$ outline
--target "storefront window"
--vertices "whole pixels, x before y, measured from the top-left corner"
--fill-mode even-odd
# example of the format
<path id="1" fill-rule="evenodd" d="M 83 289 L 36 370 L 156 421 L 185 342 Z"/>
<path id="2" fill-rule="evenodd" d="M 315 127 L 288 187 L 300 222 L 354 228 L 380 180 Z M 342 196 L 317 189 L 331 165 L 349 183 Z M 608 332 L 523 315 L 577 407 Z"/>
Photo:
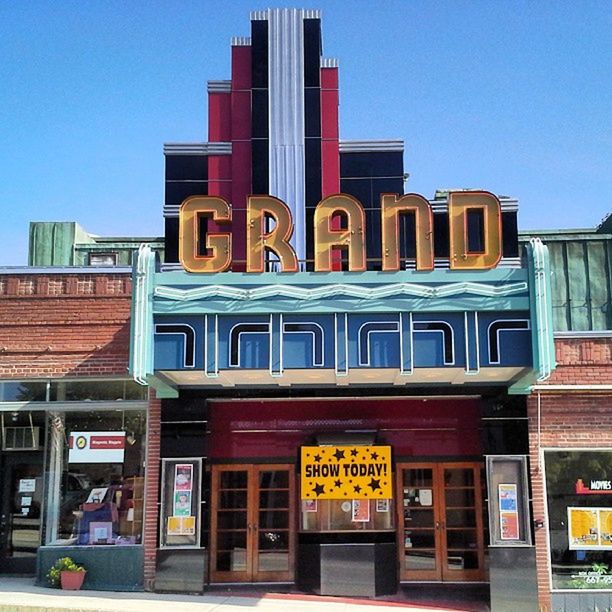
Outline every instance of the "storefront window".
<path id="1" fill-rule="evenodd" d="M 46 382 L 9 381 L 0 382 L 0 401 L 13 402 L 42 401 L 46 401 Z"/>
<path id="2" fill-rule="evenodd" d="M 552 583 L 553 589 L 612 589 L 612 451 L 545 451 L 546 483 L 549 525 Z"/>
<path id="3" fill-rule="evenodd" d="M 47 478 L 46 541 L 47 545 L 109 545 L 136 544 L 141 543 L 144 493 L 144 470 L 146 419 L 144 411 L 94 411 L 86 412 L 50 413 Z"/>
<path id="4" fill-rule="evenodd" d="M 334 531 L 378 531 L 394 529 L 394 509 L 391 499 L 359 499 L 357 500 L 302 500 L 302 530 L 319 532 Z"/>
<path id="5" fill-rule="evenodd" d="M 122 380 L 109 380 L 105 381 L 59 381 L 51 383 L 50 396 L 50 401 L 74 401 L 127 400 L 142 400 L 146 399 L 147 388 L 132 381 Z"/>

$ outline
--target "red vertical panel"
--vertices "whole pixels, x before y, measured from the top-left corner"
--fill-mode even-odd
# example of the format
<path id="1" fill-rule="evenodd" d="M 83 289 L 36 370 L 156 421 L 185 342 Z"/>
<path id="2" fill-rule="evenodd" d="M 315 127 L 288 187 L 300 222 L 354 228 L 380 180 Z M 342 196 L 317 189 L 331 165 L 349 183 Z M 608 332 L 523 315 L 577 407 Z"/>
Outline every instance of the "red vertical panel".
<path id="1" fill-rule="evenodd" d="M 338 111 L 339 103 L 338 80 L 338 68 L 321 68 L 321 121 L 322 149 L 321 153 L 322 167 L 322 194 L 323 198 L 340 192 L 339 133 L 339 122 Z M 335 251 L 332 255 L 332 270 L 341 270 L 341 252 Z M 332 228 L 340 229 L 340 219 L 337 217 L 332 220 Z"/>
<path id="2" fill-rule="evenodd" d="M 208 195 L 215 195 L 220 196 L 231 203 L 232 193 L 231 170 L 232 162 L 230 155 L 208 155 Z"/>
<path id="3" fill-rule="evenodd" d="M 208 138 L 209 142 L 229 142 L 231 138 L 231 100 L 229 92 L 208 92 Z"/>
<path id="4" fill-rule="evenodd" d="M 246 200 L 251 191 L 251 46 L 232 46 L 232 64 L 231 111 L 232 115 L 231 134 L 232 149 L 231 170 L 232 179 L 231 196 L 233 221 L 232 226 L 232 252 L 233 262 L 232 271 L 244 271 L 246 255 Z"/>

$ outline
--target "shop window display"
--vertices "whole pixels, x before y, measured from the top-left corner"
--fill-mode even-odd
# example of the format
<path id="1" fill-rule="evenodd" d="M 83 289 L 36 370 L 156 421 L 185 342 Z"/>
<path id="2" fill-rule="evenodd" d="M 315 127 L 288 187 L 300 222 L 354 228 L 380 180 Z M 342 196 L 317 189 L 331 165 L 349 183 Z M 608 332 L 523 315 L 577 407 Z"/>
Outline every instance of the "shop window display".
<path id="1" fill-rule="evenodd" d="M 562 451 L 545 451 L 545 461 L 552 581 L 552 589 L 603 589 L 608 590 L 612 588 L 612 450 Z"/>
<path id="2" fill-rule="evenodd" d="M 47 476 L 46 543 L 52 545 L 118 545 L 140 544 L 142 536 L 142 520 L 144 496 L 145 414 L 140 411 L 98 411 L 94 412 L 72 412 L 50 414 L 48 472 Z"/>

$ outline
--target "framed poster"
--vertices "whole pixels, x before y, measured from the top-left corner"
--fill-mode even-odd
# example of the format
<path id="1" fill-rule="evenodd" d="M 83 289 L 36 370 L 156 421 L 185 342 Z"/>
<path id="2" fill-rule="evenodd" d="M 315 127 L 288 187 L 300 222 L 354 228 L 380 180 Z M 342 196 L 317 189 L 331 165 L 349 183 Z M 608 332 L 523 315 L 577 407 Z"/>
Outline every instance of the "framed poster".
<path id="1" fill-rule="evenodd" d="M 193 472 L 193 468 L 192 464 L 178 464 L 175 466 L 174 491 L 192 491 Z"/>
<path id="2" fill-rule="evenodd" d="M 370 518 L 370 513 L 369 500 L 365 499 L 358 500 L 352 500 L 352 522 L 369 522 Z"/>
<path id="3" fill-rule="evenodd" d="M 179 491 L 174 492 L 174 509 L 173 516 L 191 516 L 191 491 Z"/>
<path id="4" fill-rule="evenodd" d="M 378 499 L 380 500 L 376 500 L 376 512 L 383 513 L 389 512 L 390 508 L 390 500 L 388 499 Z"/>

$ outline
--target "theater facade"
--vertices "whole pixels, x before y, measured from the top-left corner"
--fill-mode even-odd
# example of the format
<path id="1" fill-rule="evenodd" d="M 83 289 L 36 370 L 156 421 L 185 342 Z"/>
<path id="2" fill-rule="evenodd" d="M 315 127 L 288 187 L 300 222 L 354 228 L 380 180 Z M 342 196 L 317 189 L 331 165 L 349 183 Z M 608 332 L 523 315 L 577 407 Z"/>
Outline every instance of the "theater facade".
<path id="1" fill-rule="evenodd" d="M 158 590 L 200 591 L 210 584 L 276 582 L 314 593 L 371 596 L 394 593 L 400 583 L 490 583 L 492 599 L 535 603 L 537 595 L 528 456 L 527 395 L 555 369 L 548 249 L 536 238 L 518 247 L 516 200 L 482 190 L 439 191 L 433 199 L 405 192 L 402 140 L 340 140 L 338 61 L 323 57 L 319 11 L 272 9 L 251 13 L 251 37 L 231 40 L 231 80 L 209 81 L 209 142 L 166 144 L 165 261 L 162 265 L 147 245 L 140 249 L 133 271 L 130 371 L 137 382 L 150 386 L 144 543 L 145 585 Z"/>

